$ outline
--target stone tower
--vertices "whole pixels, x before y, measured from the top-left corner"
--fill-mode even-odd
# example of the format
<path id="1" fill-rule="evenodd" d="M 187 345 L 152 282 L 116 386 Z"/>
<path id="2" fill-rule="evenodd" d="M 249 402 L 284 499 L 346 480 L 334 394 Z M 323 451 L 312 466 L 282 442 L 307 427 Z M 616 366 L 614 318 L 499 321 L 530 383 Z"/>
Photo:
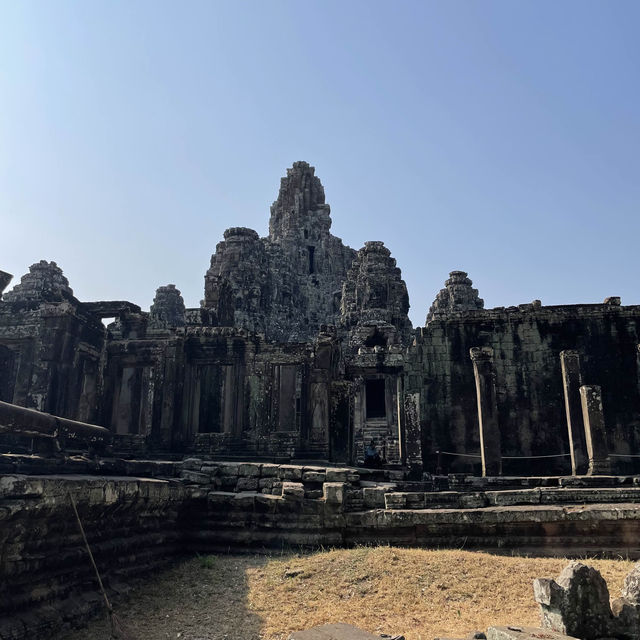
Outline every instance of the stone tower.
<path id="1" fill-rule="evenodd" d="M 204 306 L 214 312 L 217 324 L 238 326 L 263 333 L 272 340 L 291 342 L 308 340 L 317 333 L 322 324 L 336 324 L 339 316 L 341 287 L 356 252 L 330 233 L 331 222 L 329 205 L 325 203 L 324 189 L 312 166 L 305 162 L 296 162 L 281 181 L 278 199 L 272 204 L 268 238 L 260 238 L 252 229 L 236 228 L 226 230 L 223 242 L 219 243 L 206 276 Z"/>
<path id="2" fill-rule="evenodd" d="M 400 270 L 383 242 L 369 240 L 358 253 L 344 283 L 341 304 L 341 325 L 353 333 L 351 343 L 356 335 L 366 336 L 367 332 L 362 330 L 365 326 L 374 329 L 374 334 L 365 339 L 365 346 L 381 346 L 396 343 L 407 343 L 412 331 L 412 324 L 408 317 L 409 301 L 407 289 Z M 374 342 L 378 340 L 381 345 L 366 345 L 367 339 Z"/>
<path id="3" fill-rule="evenodd" d="M 427 315 L 426 322 L 428 323 L 436 317 L 454 312 L 458 312 L 479 310 L 484 308 L 484 301 L 478 296 L 478 290 L 472 287 L 472 282 L 467 273 L 463 271 L 452 271 L 445 283 L 445 288 L 440 290 L 431 306 Z"/>

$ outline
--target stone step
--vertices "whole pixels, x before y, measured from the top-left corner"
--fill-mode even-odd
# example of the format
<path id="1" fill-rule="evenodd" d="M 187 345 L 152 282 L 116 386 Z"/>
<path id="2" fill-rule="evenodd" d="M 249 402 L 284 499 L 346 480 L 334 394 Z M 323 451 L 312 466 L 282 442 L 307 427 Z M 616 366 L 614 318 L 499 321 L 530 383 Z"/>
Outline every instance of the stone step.
<path id="1" fill-rule="evenodd" d="M 391 491 L 384 494 L 385 508 L 398 510 L 415 509 L 459 509 L 501 506 L 571 504 L 582 504 L 633 503 L 640 502 L 640 487 L 627 486 L 623 487 L 599 488 L 542 488 L 511 490 L 476 492 L 443 491 L 439 492 L 413 492 Z"/>

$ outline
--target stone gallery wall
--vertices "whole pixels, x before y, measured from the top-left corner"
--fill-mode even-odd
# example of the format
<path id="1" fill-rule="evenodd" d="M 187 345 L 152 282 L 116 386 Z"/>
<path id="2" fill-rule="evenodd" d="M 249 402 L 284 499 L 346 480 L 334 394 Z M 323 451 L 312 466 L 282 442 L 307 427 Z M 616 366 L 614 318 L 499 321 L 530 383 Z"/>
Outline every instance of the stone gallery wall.
<path id="1" fill-rule="evenodd" d="M 568 437 L 560 353 L 565 350 L 575 350 L 579 356 L 582 384 L 601 385 L 609 454 L 622 456 L 640 451 L 640 409 L 638 352 L 640 307 L 622 307 L 615 303 L 545 307 L 537 303 L 506 309 L 455 311 L 436 315 L 417 335 L 415 352 L 411 354 L 420 370 L 412 381 L 422 388 L 423 450 L 428 451 L 435 465 L 435 451 L 439 449 L 468 454 L 478 453 L 480 447 L 477 423 L 477 402 L 473 370 L 469 355 L 470 349 L 479 346 L 492 348 L 499 423 L 503 456 L 540 456 L 561 454 L 565 457 L 505 461 L 505 472 L 551 473 L 570 470 Z M 450 469 L 470 469 L 477 459 L 442 457 L 440 462 Z M 618 470 L 631 470 L 634 458 L 612 458 Z"/>

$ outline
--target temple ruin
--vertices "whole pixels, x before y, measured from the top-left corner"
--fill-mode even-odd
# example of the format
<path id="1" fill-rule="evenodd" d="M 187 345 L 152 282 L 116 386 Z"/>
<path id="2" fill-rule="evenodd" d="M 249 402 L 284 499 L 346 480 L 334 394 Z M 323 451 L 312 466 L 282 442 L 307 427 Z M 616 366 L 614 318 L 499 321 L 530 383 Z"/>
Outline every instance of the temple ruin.
<path id="1" fill-rule="evenodd" d="M 277 199 L 272 206 L 267 238 L 246 227 L 228 228 L 210 260 L 200 308 L 187 308 L 175 285 L 159 286 L 149 312 L 128 301 L 79 301 L 56 262 L 37 262 L 0 301 L 0 400 L 60 416 L 109 428 L 115 452 L 159 457 L 179 454 L 277 460 L 317 460 L 364 466 L 368 448 L 374 447 L 378 463 L 420 477 L 422 472 L 524 475 L 630 473 L 639 469 L 634 456 L 640 449 L 640 306 L 621 306 L 619 298 L 609 297 L 603 303 L 544 307 L 538 300 L 515 307 L 487 309 L 466 273 L 453 270 L 427 313 L 425 325 L 414 329 L 408 316 L 409 296 L 397 263 L 383 242 L 369 241 L 357 252 L 331 233 L 331 216 L 321 182 L 309 164 L 297 161 L 282 179 Z M 20 451 L 21 439 L 3 435 L 3 450 Z M 2 272 L 0 282 L 4 291 L 12 277 Z"/>

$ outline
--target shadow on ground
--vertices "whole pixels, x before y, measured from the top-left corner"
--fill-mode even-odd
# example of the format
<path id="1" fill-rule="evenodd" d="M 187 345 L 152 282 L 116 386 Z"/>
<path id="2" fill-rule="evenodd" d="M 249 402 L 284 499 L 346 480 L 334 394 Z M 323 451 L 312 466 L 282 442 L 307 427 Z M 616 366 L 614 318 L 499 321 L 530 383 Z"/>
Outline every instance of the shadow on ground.
<path id="1" fill-rule="evenodd" d="M 121 624 L 127 635 L 126 640 L 260 640 L 261 618 L 250 611 L 248 600 L 248 588 L 247 571 L 264 565 L 267 559 L 259 556 L 200 556 L 181 562 L 172 568 L 150 576 L 134 585 L 126 599 L 116 599 L 114 609 Z M 105 616 L 91 622 L 84 628 L 56 635 L 52 640 L 107 640 L 111 638 L 109 625 Z"/>

